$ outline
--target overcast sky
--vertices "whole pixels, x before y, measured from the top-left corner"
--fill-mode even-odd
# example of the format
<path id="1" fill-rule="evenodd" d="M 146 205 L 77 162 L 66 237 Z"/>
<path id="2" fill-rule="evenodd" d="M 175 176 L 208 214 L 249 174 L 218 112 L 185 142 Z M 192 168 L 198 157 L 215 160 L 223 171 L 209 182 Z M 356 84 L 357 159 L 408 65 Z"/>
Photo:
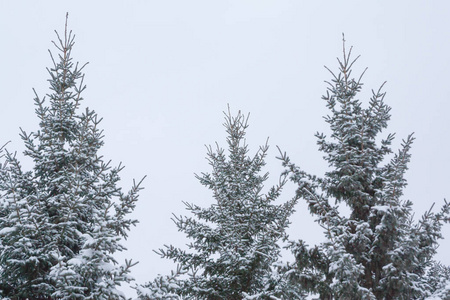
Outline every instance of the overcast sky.
<path id="1" fill-rule="evenodd" d="M 250 113 L 248 140 L 252 153 L 269 137 L 270 148 L 267 169 L 271 175 L 268 185 L 275 184 L 282 169 L 276 158 L 276 145 L 287 151 L 293 161 L 311 173 L 322 175 L 326 168 L 313 136 L 316 131 L 328 131 L 322 117 L 328 113 L 321 97 L 331 76 L 323 66 L 337 70 L 336 57 L 342 55 L 342 32 L 360 59 L 355 68 L 355 75 L 367 67 L 361 99 L 367 104 L 371 89 L 377 89 L 385 80 L 386 101 L 392 108 L 392 120 L 385 134 L 396 131 L 395 149 L 410 132 L 415 132 L 416 140 L 413 146 L 405 198 L 412 200 L 418 217 L 435 202 L 438 209 L 449 196 L 449 179 L 450 39 L 450 3 L 446 1 L 110 1 L 0 1 L 0 99 L 1 103 L 0 144 L 11 141 L 7 149 L 22 151 L 23 146 L 19 138 L 19 126 L 29 132 L 37 129 L 38 120 L 34 112 L 32 87 L 43 97 L 48 91 L 47 70 L 51 63 L 47 49 L 53 50 L 54 30 L 63 31 L 66 12 L 69 12 L 69 26 L 77 36 L 73 54 L 75 61 L 87 62 L 85 103 L 102 117 L 106 143 L 101 153 L 117 165 L 121 160 L 126 167 L 122 174 L 124 188 L 130 188 L 133 179 L 148 175 L 134 216 L 141 222 L 131 233 L 126 245 L 130 250 L 119 258 L 129 257 L 139 261 L 133 273 L 139 284 L 150 280 L 160 273 L 169 273 L 172 265 L 151 252 L 165 244 L 183 245 L 185 241 L 170 219 L 171 213 L 185 214 L 182 200 L 205 206 L 212 203 L 211 193 L 197 182 L 193 173 L 209 172 L 205 146 L 217 142 L 225 147 L 222 111 L 230 104 L 232 112 Z M 289 232 L 293 238 L 302 238 L 311 244 L 321 241 L 321 230 L 309 215 L 304 204 L 300 202 Z M 437 258 L 450 265 L 450 228 L 447 224 Z M 283 200 L 291 199 L 294 187 L 289 186 L 283 196 Z"/>

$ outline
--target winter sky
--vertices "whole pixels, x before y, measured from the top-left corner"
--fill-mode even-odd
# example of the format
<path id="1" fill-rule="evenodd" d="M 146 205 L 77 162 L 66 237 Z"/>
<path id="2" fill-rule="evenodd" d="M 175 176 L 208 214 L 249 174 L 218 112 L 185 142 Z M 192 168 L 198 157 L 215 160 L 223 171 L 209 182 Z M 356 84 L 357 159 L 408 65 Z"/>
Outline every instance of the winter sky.
<path id="1" fill-rule="evenodd" d="M 282 169 L 278 160 L 276 145 L 288 153 L 293 161 L 312 173 L 322 175 L 327 168 L 313 136 L 316 131 L 329 132 L 322 117 L 328 113 L 322 98 L 330 75 L 323 65 L 337 71 L 336 57 L 342 56 L 342 32 L 355 55 L 362 55 L 354 70 L 355 76 L 368 66 L 364 79 L 365 87 L 359 97 L 367 103 L 372 89 L 377 89 L 385 81 L 386 101 L 393 109 L 389 128 L 383 135 L 396 131 L 395 149 L 410 132 L 416 133 L 404 199 L 413 200 L 417 218 L 435 202 L 437 210 L 450 197 L 449 180 L 450 160 L 449 156 L 450 132 L 448 113 L 450 109 L 450 5 L 449 1 L 264 1 L 0 1 L 0 98 L 1 103 L 0 144 L 11 141 L 7 149 L 21 152 L 24 148 L 19 137 L 19 127 L 29 132 L 37 129 L 38 120 L 34 112 L 32 87 L 42 97 L 48 92 L 46 67 L 50 67 L 51 62 L 47 49 L 53 50 L 54 30 L 64 31 L 65 12 L 69 12 L 69 27 L 76 35 L 73 58 L 81 63 L 89 62 L 86 68 L 84 104 L 95 110 L 103 120 L 105 143 L 101 153 L 115 164 L 123 161 L 122 186 L 129 189 L 133 180 L 147 176 L 134 217 L 140 221 L 126 242 L 129 252 L 119 256 L 120 261 L 127 257 L 139 261 L 133 273 L 139 284 L 171 271 L 172 264 L 159 258 L 152 250 L 167 244 L 183 246 L 186 241 L 170 219 L 172 214 L 186 214 L 182 200 L 205 206 L 213 202 L 211 193 L 197 182 L 193 173 L 209 172 L 205 146 L 217 142 L 226 147 L 222 112 L 230 105 L 232 112 L 242 111 L 250 114 L 247 140 L 253 154 L 269 137 L 270 150 L 266 169 L 271 175 L 268 185 L 275 184 Z M 306 210 L 306 205 L 299 203 L 290 231 L 291 238 L 304 238 L 310 245 L 321 241 L 321 230 Z M 450 265 L 450 225 L 446 225 L 437 258 Z M 283 200 L 291 199 L 294 189 L 292 185 L 285 190 Z M 29 168 L 31 163 L 25 160 L 24 167 Z"/>

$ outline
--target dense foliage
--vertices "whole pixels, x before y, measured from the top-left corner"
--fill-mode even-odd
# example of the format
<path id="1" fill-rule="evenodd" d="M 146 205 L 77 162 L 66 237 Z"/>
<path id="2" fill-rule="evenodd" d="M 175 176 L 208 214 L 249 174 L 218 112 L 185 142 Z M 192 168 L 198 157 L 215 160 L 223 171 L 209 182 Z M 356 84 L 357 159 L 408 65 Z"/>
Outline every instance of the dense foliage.
<path id="1" fill-rule="evenodd" d="M 286 181 L 286 177 L 280 177 L 280 183 L 263 193 L 264 183 L 268 178 L 268 173 L 261 174 L 268 147 L 266 143 L 253 157 L 248 156 L 249 149 L 244 139 L 248 125 L 246 117 L 239 112 L 235 118 L 228 112 L 225 118 L 225 126 L 227 133 L 228 154 L 222 149 L 218 147 L 215 151 L 209 146 L 207 158 L 212 168 L 212 173 L 203 173 L 197 177 L 202 185 L 211 190 L 215 201 L 210 207 L 203 208 L 193 204 L 185 203 L 192 217 L 175 217 L 174 220 L 179 230 L 192 240 L 187 251 L 170 245 L 159 252 L 162 257 L 169 258 L 179 264 L 178 270 L 171 276 L 161 277 L 139 289 L 142 299 L 178 299 L 180 295 L 185 299 L 270 299 L 277 297 L 292 299 L 300 297 L 295 288 L 291 289 L 287 288 L 284 276 L 277 272 L 279 268 L 277 264 L 280 257 L 280 241 L 287 237 L 285 231 L 289 223 L 288 217 L 292 214 L 296 198 L 282 204 L 275 204 Z"/>
<path id="2" fill-rule="evenodd" d="M 356 97 L 362 88 L 361 77 L 357 80 L 351 76 L 352 65 L 356 60 L 351 60 L 351 50 L 346 52 L 344 43 L 344 57 L 339 62 L 339 71 L 337 75 L 330 71 L 333 76 L 324 99 L 331 113 L 325 119 L 331 130 L 330 138 L 320 132 L 316 134 L 320 151 L 325 153 L 324 159 L 329 163 L 330 170 L 322 177 L 311 175 L 291 162 L 286 153 L 281 156 L 292 181 L 298 184 L 297 195 L 308 203 L 310 212 L 324 230 L 326 242 L 310 249 L 302 240 L 291 244 L 291 248 L 296 257 L 296 264 L 292 265 L 291 279 L 310 292 L 320 294 L 320 299 L 421 299 L 436 292 L 436 286 L 431 284 L 427 273 L 434 264 L 433 257 L 436 252 L 443 222 L 449 220 L 450 204 L 446 202 L 439 212 L 428 211 L 417 223 L 413 218 L 412 202 L 401 198 L 406 182 L 404 175 L 411 157 L 410 149 L 414 139 L 412 134 L 404 140 L 399 151 L 393 155 L 390 146 L 394 138 L 392 133 L 384 139 L 378 139 L 378 134 L 385 129 L 390 118 L 390 107 L 384 103 L 385 93 L 380 90 L 374 92 L 367 108 L 362 108 L 362 102 Z M 345 205 L 351 212 L 347 215 L 341 211 L 339 205 Z"/>
<path id="3" fill-rule="evenodd" d="M 51 91 L 48 102 L 35 95 L 36 115 L 40 119 L 39 130 L 28 134 L 22 130 L 21 137 L 26 147 L 24 155 L 34 161 L 32 170 L 24 171 L 16 155 L 4 149 L 4 161 L 0 170 L 0 295 L 2 299 L 125 299 L 124 295 L 116 289 L 120 284 L 132 280 L 129 276 L 131 261 L 119 266 L 114 257 L 115 252 L 124 250 L 120 240 L 127 237 L 127 232 L 137 221 L 128 217 L 135 207 L 138 196 L 139 184 L 135 185 L 129 193 L 124 194 L 117 185 L 121 166 L 113 167 L 97 153 L 103 144 L 103 133 L 98 127 L 100 120 L 95 112 L 88 109 L 79 111 L 84 89 L 82 67 L 73 63 L 71 55 L 75 37 L 66 28 L 64 36 L 54 43 L 58 51 L 57 59 L 53 59 L 53 67 L 49 70 Z"/>
<path id="4" fill-rule="evenodd" d="M 190 216 L 174 216 L 173 220 L 179 230 L 191 241 L 185 249 L 171 245 L 156 251 L 162 257 L 174 261 L 178 267 L 172 273 L 135 287 L 140 299 L 197 299 L 220 300 L 304 299 L 309 296 L 327 299 L 450 299 L 450 268 L 433 260 L 444 222 L 450 222 L 450 203 L 446 202 L 438 211 L 432 207 L 418 221 L 414 217 L 411 201 L 403 199 L 403 191 L 407 184 L 405 176 L 411 156 L 410 152 L 414 139 L 412 134 L 407 137 L 395 153 L 391 148 L 395 134 L 387 134 L 384 139 L 379 136 L 387 127 L 391 109 L 384 101 L 385 94 L 381 88 L 374 92 L 366 109 L 357 96 L 362 89 L 361 76 L 357 79 L 351 76 L 354 61 L 344 43 L 343 60 L 339 60 L 339 73 L 334 74 L 324 98 L 330 113 L 325 119 L 330 127 L 330 134 L 317 133 L 318 145 L 330 167 L 323 177 L 313 176 L 291 161 L 285 152 L 280 158 L 285 169 L 275 186 L 267 188 L 268 173 L 263 172 L 269 147 L 266 142 L 252 157 L 245 139 L 249 118 L 239 112 L 233 117 L 229 109 L 225 116 L 227 149 L 207 147 L 207 158 L 212 172 L 195 175 L 200 183 L 211 191 L 213 200 L 208 208 L 184 202 Z M 103 132 L 98 128 L 101 121 L 93 110 L 81 108 L 84 85 L 83 65 L 74 64 L 71 56 L 75 38 L 66 25 L 63 38 L 59 36 L 55 44 L 58 54 L 49 71 L 50 92 L 47 99 L 35 97 L 36 113 L 40 122 L 38 131 L 27 133 L 22 130 L 20 135 L 25 145 L 24 156 L 32 162 L 32 170 L 24 171 L 16 153 L 0 147 L 2 162 L 0 166 L 0 298 L 5 299 L 109 299 L 127 299 L 118 289 L 122 283 L 131 283 L 130 269 L 134 264 L 130 260 L 121 265 L 114 258 L 115 253 L 125 250 L 122 241 L 136 221 L 129 216 L 135 208 L 140 188 L 140 182 L 125 194 L 118 185 L 121 166 L 113 167 L 99 153 L 103 143 Z M 302 240 L 290 241 L 286 231 L 298 200 L 306 201 L 310 212 L 324 231 L 324 243 L 310 247 Z M 282 191 L 289 178 L 298 188 L 290 201 L 279 202 Z M 282 246 L 290 250 L 294 257 L 292 262 L 285 263 L 280 260 Z"/>

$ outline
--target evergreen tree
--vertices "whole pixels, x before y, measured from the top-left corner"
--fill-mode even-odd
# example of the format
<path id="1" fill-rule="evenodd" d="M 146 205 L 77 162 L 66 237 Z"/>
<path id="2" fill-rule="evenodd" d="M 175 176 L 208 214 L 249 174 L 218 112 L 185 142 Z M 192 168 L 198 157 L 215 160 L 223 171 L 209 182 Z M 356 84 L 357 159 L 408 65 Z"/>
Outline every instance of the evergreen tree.
<path id="1" fill-rule="evenodd" d="M 272 203 L 279 197 L 287 177 L 280 177 L 279 184 L 269 189 L 267 193 L 263 194 L 264 183 L 268 178 L 268 173 L 260 174 L 268 148 L 267 143 L 252 157 L 248 156 L 249 149 L 244 139 L 249 119 L 239 112 L 235 118 L 228 111 L 224 124 L 227 133 L 228 155 L 219 147 L 214 151 L 210 145 L 207 156 L 213 171 L 196 176 L 200 183 L 212 191 L 215 202 L 209 207 L 203 208 L 193 204 L 185 203 L 187 210 L 194 216 L 190 217 L 174 217 L 174 221 L 180 231 L 193 241 L 189 245 L 189 251 L 170 246 L 158 251 L 161 256 L 170 259 L 179 264 L 179 269 L 170 276 L 161 277 L 137 289 L 141 299 L 177 299 L 181 296 L 185 299 L 274 299 L 275 296 L 284 299 L 295 299 L 301 296 L 294 290 L 285 288 L 285 277 L 278 270 L 277 262 L 280 257 L 280 241 L 286 237 L 285 230 L 289 223 L 288 217 L 293 213 L 293 207 L 297 200 L 293 199 L 283 204 Z"/>
<path id="2" fill-rule="evenodd" d="M 446 202 L 439 212 L 428 211 L 419 222 L 413 221 L 412 202 L 401 198 L 407 182 L 404 177 L 410 158 L 410 149 L 414 139 L 410 134 L 396 154 L 392 154 L 391 145 L 395 135 L 391 134 L 380 141 L 377 136 L 385 129 L 390 118 L 390 107 L 384 103 L 385 93 L 380 90 L 374 92 L 367 109 L 362 107 L 362 102 L 356 97 L 362 88 L 361 77 L 357 80 L 351 76 L 352 66 L 357 59 L 351 60 L 351 51 L 345 51 L 345 41 L 343 60 L 339 60 L 339 71 L 337 75 L 330 71 L 333 77 L 324 99 L 331 113 L 325 119 L 331 130 L 330 138 L 320 133 L 316 134 L 320 151 L 325 153 L 324 159 L 329 163 L 330 169 L 322 179 L 309 174 L 291 162 L 286 154 L 282 154 L 282 161 L 293 181 L 298 184 L 297 195 L 308 203 L 309 210 L 324 230 L 326 242 L 310 249 L 303 241 L 292 243 L 291 248 L 296 257 L 296 264 L 291 266 L 290 279 L 309 292 L 319 294 L 321 299 L 421 299 L 436 291 L 428 279 L 427 273 L 432 265 L 444 221 L 449 221 L 450 205 Z M 350 208 L 349 216 L 340 212 L 339 204 Z"/>
<path id="3" fill-rule="evenodd" d="M 4 150 L 4 160 L 0 172 L 0 294 L 3 299 L 126 299 L 117 288 L 121 283 L 130 281 L 129 272 L 133 262 L 127 261 L 120 266 L 114 258 L 114 253 L 125 249 L 121 242 L 136 221 L 127 216 L 134 210 L 140 188 L 138 183 L 126 194 L 117 185 L 122 166 L 113 167 L 97 153 L 103 144 L 103 132 L 99 128 L 100 119 L 93 110 L 79 111 L 85 86 L 83 82 L 83 67 L 73 63 L 71 54 L 74 43 L 72 32 L 67 32 L 67 20 L 63 39 L 57 34 L 58 40 L 54 44 L 58 51 L 57 59 L 52 58 L 53 66 L 49 71 L 50 92 L 48 104 L 45 99 L 35 98 L 36 113 L 40 121 L 39 130 L 29 134 L 22 130 L 21 137 L 26 147 L 24 155 L 32 159 L 34 165 L 31 171 L 23 171 L 16 155 Z"/>
<path id="4" fill-rule="evenodd" d="M 450 267 L 444 265 L 438 262 L 434 262 L 428 270 L 427 277 L 430 288 L 433 293 L 431 297 L 427 298 L 428 300 L 435 299 L 450 299 Z"/>

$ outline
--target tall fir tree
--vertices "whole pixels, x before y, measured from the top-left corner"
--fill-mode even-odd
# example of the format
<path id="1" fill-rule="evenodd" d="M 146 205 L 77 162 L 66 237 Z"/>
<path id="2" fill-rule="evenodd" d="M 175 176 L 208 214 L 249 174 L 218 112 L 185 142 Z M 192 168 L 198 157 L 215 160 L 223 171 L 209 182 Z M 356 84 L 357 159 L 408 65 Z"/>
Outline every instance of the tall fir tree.
<path id="1" fill-rule="evenodd" d="M 138 289 L 140 299 L 191 299 L 276 299 L 295 299 L 301 297 L 295 289 L 287 289 L 284 275 L 277 272 L 278 268 L 277 263 L 280 257 L 280 243 L 286 236 L 285 230 L 289 223 L 289 217 L 293 212 L 296 198 L 281 204 L 273 203 L 279 197 L 287 177 L 280 177 L 280 183 L 263 194 L 264 184 L 268 177 L 268 173 L 261 174 L 268 148 L 267 143 L 252 157 L 248 156 L 249 149 L 245 141 L 248 118 L 239 112 L 234 118 L 229 111 L 225 118 L 225 126 L 227 134 L 228 154 L 221 147 L 214 150 L 209 146 L 207 157 L 213 171 L 196 176 L 200 183 L 212 191 L 215 202 L 209 207 L 203 208 L 193 204 L 185 203 L 188 211 L 194 216 L 188 217 L 174 217 L 174 221 L 180 231 L 193 241 L 189 245 L 189 251 L 172 246 L 159 250 L 159 254 L 164 258 L 171 259 L 178 264 L 178 270 L 170 276 L 160 277 Z"/>
<path id="2" fill-rule="evenodd" d="M 128 193 L 124 193 L 118 185 L 121 166 L 113 167 L 98 153 L 103 144 L 103 131 L 98 128 L 101 120 L 93 110 L 79 111 L 84 89 L 82 67 L 72 62 L 72 50 L 74 43 L 74 35 L 67 31 L 67 16 L 64 37 L 53 43 L 59 52 L 56 60 L 52 55 L 53 67 L 48 69 L 51 94 L 47 94 L 49 101 L 35 97 L 36 113 L 40 121 L 39 130 L 29 134 L 22 130 L 21 137 L 27 147 L 23 155 L 32 159 L 34 165 L 31 171 L 23 171 L 17 156 L 4 149 L 4 160 L 0 172 L 0 296 L 5 299 L 126 299 L 117 288 L 122 283 L 132 281 L 129 272 L 133 264 L 131 260 L 120 266 L 114 257 L 114 252 L 126 250 L 120 241 L 127 237 L 128 231 L 137 221 L 129 218 L 129 214 L 134 210 L 140 188 L 140 183 L 134 185 Z"/>
<path id="3" fill-rule="evenodd" d="M 330 71 L 333 77 L 324 99 L 331 114 L 324 118 L 332 130 L 329 138 L 320 132 L 316 134 L 320 151 L 325 153 L 324 159 L 329 163 L 330 169 L 323 178 L 311 175 L 291 162 L 288 156 L 282 153 L 281 158 L 292 180 L 298 184 L 297 195 L 308 203 L 309 211 L 324 230 L 326 242 L 311 248 L 302 241 L 292 243 L 291 248 L 296 257 L 296 264 L 291 266 L 290 278 L 294 284 L 300 284 L 307 292 L 319 294 L 321 299 L 421 299 L 437 291 L 431 284 L 428 270 L 433 266 L 433 261 L 444 220 L 449 222 L 450 206 L 446 201 L 439 212 L 428 211 L 418 222 L 414 221 L 411 201 L 402 199 L 404 189 L 407 183 L 404 176 L 411 156 L 410 149 L 414 139 L 411 135 L 405 140 L 396 154 L 392 154 L 391 145 L 395 135 L 391 134 L 379 141 L 378 136 L 387 126 L 391 108 L 384 103 L 385 92 L 375 90 L 367 108 L 362 108 L 362 103 L 357 97 L 362 87 L 361 79 L 351 77 L 352 67 L 357 59 L 351 60 L 351 48 L 347 53 L 344 40 L 343 60 L 339 60 L 339 71 L 337 75 Z M 339 205 L 345 205 L 351 211 L 348 215 L 340 212 Z"/>

